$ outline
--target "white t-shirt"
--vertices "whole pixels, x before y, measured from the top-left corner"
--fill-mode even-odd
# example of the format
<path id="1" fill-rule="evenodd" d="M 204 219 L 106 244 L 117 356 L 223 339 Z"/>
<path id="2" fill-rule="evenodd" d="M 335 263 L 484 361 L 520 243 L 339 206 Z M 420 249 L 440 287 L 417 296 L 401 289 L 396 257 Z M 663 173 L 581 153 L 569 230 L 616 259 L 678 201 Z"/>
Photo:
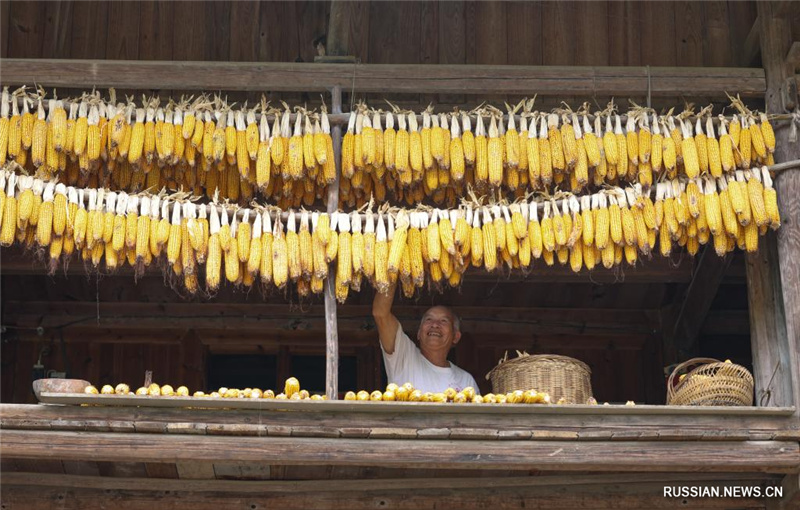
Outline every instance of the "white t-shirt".
<path id="1" fill-rule="evenodd" d="M 386 368 L 389 382 L 401 385 L 407 382 L 413 384 L 414 388 L 426 392 L 444 392 L 448 387 L 459 391 L 471 385 L 478 392 L 478 387 L 474 379 L 469 373 L 450 363 L 450 367 L 440 367 L 433 364 L 422 354 L 420 350 L 403 331 L 398 323 L 394 352 L 389 354 L 381 347 Z"/>

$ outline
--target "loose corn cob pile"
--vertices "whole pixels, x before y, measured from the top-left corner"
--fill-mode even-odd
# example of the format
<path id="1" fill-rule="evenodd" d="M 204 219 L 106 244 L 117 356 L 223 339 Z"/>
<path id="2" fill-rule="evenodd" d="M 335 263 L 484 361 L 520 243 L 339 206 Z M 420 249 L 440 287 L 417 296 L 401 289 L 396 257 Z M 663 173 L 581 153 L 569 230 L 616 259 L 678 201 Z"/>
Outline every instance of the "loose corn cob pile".
<path id="1" fill-rule="evenodd" d="M 718 176 L 680 177 L 655 184 L 649 193 L 640 183 L 625 187 L 612 187 L 580 196 L 564 193 L 542 199 L 485 202 L 473 197 L 454 210 L 423 207 L 408 209 L 369 206 L 364 213 L 323 213 L 263 206 L 239 207 L 216 199 L 205 205 L 184 193 L 130 194 L 100 189 L 77 188 L 0 169 L 0 246 L 19 245 L 46 253 L 51 273 L 77 253 L 88 267 L 111 272 L 128 263 L 138 276 L 153 264 L 164 268 L 188 293 L 215 292 L 223 282 L 251 288 L 256 283 L 280 289 L 293 285 L 301 297 L 322 292 L 330 267 L 335 267 L 335 295 L 342 303 L 366 281 L 382 293 L 398 282 L 407 297 L 424 287 L 459 286 L 467 267 L 524 272 L 543 259 L 546 265 L 568 265 L 574 271 L 636 263 L 641 256 L 670 256 L 678 246 L 693 255 L 710 240 L 720 257 L 738 247 L 751 253 L 758 249 L 758 236 L 781 225 L 776 195 L 767 167 L 755 167 Z"/>
<path id="2" fill-rule="evenodd" d="M 454 209 L 470 187 L 482 194 L 501 192 L 512 202 L 533 191 L 582 193 L 606 186 L 642 185 L 645 191 L 662 179 L 730 176 L 731 172 L 774 163 L 775 135 L 766 115 L 748 110 L 739 99 L 730 98 L 738 114 L 729 119 L 711 116 L 711 109 L 661 114 L 634 104 L 624 115 L 617 114 L 614 103 L 593 115 L 585 104 L 577 113 L 568 108 L 546 112 L 533 110 L 533 99 L 506 106 L 506 113 L 488 106 L 469 112 L 434 113 L 431 106 L 419 115 L 393 106 L 387 113 L 360 103 L 350 114 L 342 145 L 339 209 L 350 210 L 364 206 L 372 198 L 412 207 L 421 203 Z M 337 178 L 329 118 L 324 105 L 318 113 L 297 107 L 272 108 L 264 101 L 252 108 L 227 103 L 218 97 L 161 101 L 157 98 L 118 101 L 112 89 L 107 100 L 95 93 L 68 100 L 46 99 L 42 89 L 31 95 L 22 88 L 10 93 L 4 89 L 0 106 L 0 164 L 11 159 L 37 177 L 80 188 L 102 188 L 133 194 L 146 190 L 185 191 L 244 205 L 260 195 L 284 210 L 326 201 L 327 186 Z"/>

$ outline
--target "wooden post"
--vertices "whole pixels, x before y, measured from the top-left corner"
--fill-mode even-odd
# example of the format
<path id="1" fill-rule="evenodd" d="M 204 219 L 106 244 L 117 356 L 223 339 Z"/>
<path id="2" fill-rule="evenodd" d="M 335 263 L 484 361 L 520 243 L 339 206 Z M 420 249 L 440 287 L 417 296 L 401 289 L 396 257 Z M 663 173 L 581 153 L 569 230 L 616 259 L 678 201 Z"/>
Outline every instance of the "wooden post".
<path id="1" fill-rule="evenodd" d="M 349 3 L 341 0 L 332 0 L 330 8 L 330 17 L 328 30 L 326 40 L 326 55 L 331 56 L 346 56 L 348 51 L 349 33 L 349 17 L 350 7 Z"/>
<path id="2" fill-rule="evenodd" d="M 775 178 L 779 207 L 783 223 L 776 236 L 768 236 L 761 241 L 758 254 L 747 256 L 747 272 L 754 373 L 756 381 L 756 400 L 772 406 L 796 406 L 795 417 L 800 419 L 800 258 L 800 204 L 796 199 L 800 191 L 800 173 L 793 170 L 779 173 Z M 791 28 L 788 19 L 780 19 L 771 2 L 757 2 L 761 54 L 767 83 L 765 102 L 767 113 L 783 113 L 785 108 L 782 88 L 793 72 L 786 63 L 786 57 L 791 45 Z M 789 142 L 789 126 L 776 128 L 777 147 L 774 160 L 781 162 L 800 158 L 799 144 Z"/>
<path id="3" fill-rule="evenodd" d="M 338 345 L 338 332 L 337 307 L 335 293 L 335 265 L 331 264 L 326 282 L 324 300 L 326 324 L 326 393 L 329 400 L 336 400 L 338 396 L 338 364 L 339 360 Z M 329 215 L 338 209 L 339 195 L 339 183 L 341 172 L 341 161 L 340 157 L 342 136 L 340 124 L 332 127 L 332 136 L 334 155 L 336 166 L 336 180 L 329 186 L 327 200 L 327 211 Z M 342 113 L 342 94 L 341 87 L 337 86 L 332 89 L 332 113 Z"/>

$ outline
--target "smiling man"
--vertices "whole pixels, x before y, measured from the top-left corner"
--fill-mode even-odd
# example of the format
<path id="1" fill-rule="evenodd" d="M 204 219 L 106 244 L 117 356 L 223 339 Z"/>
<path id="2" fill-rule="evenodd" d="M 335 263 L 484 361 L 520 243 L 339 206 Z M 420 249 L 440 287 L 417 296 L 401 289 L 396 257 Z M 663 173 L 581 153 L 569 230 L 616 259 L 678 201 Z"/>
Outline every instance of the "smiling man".
<path id="1" fill-rule="evenodd" d="M 448 352 L 461 340 L 460 321 L 452 310 L 444 306 L 435 306 L 427 310 L 423 316 L 417 334 L 418 348 L 403 330 L 398 320 L 391 312 L 395 291 L 394 285 L 386 295 L 377 292 L 373 302 L 373 316 L 377 325 L 388 381 L 399 385 L 409 382 L 416 388 L 424 392 L 444 392 L 448 387 L 458 391 L 470 385 L 477 390 L 477 384 L 471 375 L 447 360 Z"/>

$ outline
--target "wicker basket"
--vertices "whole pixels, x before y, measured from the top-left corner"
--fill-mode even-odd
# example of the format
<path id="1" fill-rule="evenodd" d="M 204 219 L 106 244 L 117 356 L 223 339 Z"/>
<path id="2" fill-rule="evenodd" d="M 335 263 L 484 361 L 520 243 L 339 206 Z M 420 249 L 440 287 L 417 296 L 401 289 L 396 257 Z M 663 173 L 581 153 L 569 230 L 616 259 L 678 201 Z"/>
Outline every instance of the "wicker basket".
<path id="1" fill-rule="evenodd" d="M 727 406 L 753 406 L 754 381 L 750 372 L 740 365 L 724 362 L 711 358 L 693 358 L 675 367 L 669 378 L 667 385 L 667 405 Z M 685 378 L 674 384 L 674 379 L 680 371 L 695 365 L 701 365 L 688 372 Z"/>
<path id="2" fill-rule="evenodd" d="M 499 364 L 486 375 L 486 379 L 491 380 L 494 393 L 502 394 L 517 390 L 527 390 L 534 389 L 541 392 L 547 392 L 554 403 L 562 398 L 569 403 L 585 404 L 592 395 L 591 382 L 591 370 L 585 363 L 569 357 L 557 355 L 523 355 L 510 361 L 501 360 Z"/>

